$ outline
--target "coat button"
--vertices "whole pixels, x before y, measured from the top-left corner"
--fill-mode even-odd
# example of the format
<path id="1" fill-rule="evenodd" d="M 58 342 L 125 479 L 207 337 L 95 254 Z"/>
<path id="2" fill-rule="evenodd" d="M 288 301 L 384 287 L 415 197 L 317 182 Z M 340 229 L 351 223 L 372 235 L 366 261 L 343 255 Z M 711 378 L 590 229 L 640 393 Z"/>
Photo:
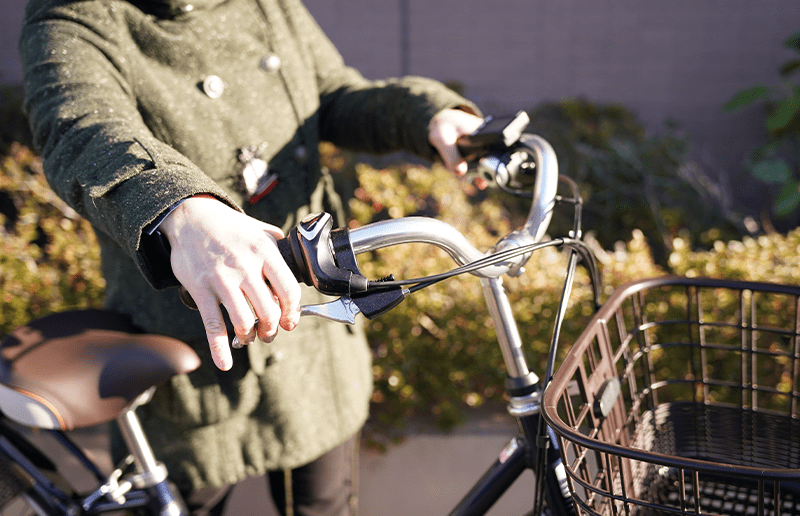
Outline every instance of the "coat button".
<path id="1" fill-rule="evenodd" d="M 204 79 L 203 84 L 203 90 L 207 96 L 213 99 L 219 98 L 223 94 L 225 86 L 221 78 L 215 75 L 210 75 Z"/>
<path id="2" fill-rule="evenodd" d="M 299 165 L 305 165 L 309 160 L 309 152 L 308 148 L 304 145 L 300 145 L 296 147 L 293 153 L 293 158 L 295 162 Z"/>
<path id="3" fill-rule="evenodd" d="M 262 70 L 268 73 L 275 73 L 280 69 L 281 65 L 281 60 L 279 56 L 275 54 L 267 54 L 261 58 L 259 65 Z"/>

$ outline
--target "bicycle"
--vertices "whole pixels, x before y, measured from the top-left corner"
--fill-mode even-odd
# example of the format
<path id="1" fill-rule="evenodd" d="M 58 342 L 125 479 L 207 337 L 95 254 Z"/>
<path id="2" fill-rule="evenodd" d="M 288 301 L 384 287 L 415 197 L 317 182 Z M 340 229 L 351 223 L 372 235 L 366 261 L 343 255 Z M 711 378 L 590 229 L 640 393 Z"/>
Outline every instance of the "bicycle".
<path id="1" fill-rule="evenodd" d="M 527 468 L 534 471 L 531 514 L 700 513 L 703 503 L 690 503 L 701 484 L 692 480 L 673 503 L 672 478 L 697 477 L 711 467 L 717 480 L 734 470 L 736 475 L 755 474 L 756 467 L 709 466 L 698 456 L 682 459 L 667 455 L 636 448 L 643 439 L 603 443 L 608 428 L 613 436 L 647 434 L 655 425 L 642 424 L 648 417 L 624 415 L 633 408 L 645 408 L 642 414 L 662 414 L 649 404 L 661 380 L 653 375 L 642 395 L 629 387 L 642 369 L 635 360 L 618 370 L 609 357 L 632 357 L 649 365 L 656 364 L 661 348 L 650 338 L 646 351 L 630 350 L 631 339 L 619 331 L 623 345 L 602 344 L 617 354 L 601 355 L 594 344 L 598 328 L 606 328 L 607 309 L 632 290 L 624 287 L 600 309 L 598 274 L 591 253 L 581 239 L 581 200 L 573 181 L 559 176 L 555 153 L 546 140 L 523 132 L 527 122 L 523 114 L 508 119 L 491 119 L 462 146 L 476 174 L 511 194 L 532 197 L 531 209 L 524 227 L 505 236 L 487 253 L 477 250 L 457 229 L 431 218 L 390 219 L 353 229 L 333 228 L 330 214 L 310 215 L 277 243 L 296 278 L 338 298 L 330 303 L 303 307 L 301 313 L 352 324 L 359 313 L 371 319 L 391 309 L 412 293 L 460 273 L 478 275 L 496 331 L 507 373 L 508 411 L 517 419 L 520 431 L 450 514 L 455 516 L 482 515 Z M 76 359 L 89 359 L 91 346 L 107 341 L 109 350 L 92 370 L 97 377 L 118 366 L 119 348 L 133 348 L 143 363 L 148 356 L 161 366 L 146 377 L 113 382 L 110 387 L 124 393 L 119 402 L 93 415 L 92 421 L 117 419 L 132 455 L 108 477 L 103 476 L 66 436 L 64 431 L 89 420 L 54 417 L 59 412 L 30 386 L 27 370 L 7 369 L 19 384 L 7 383 L 9 375 L 0 377 L 1 391 L 28 405 L 29 413 L 12 411 L 4 396 L 0 396 L 0 458 L 4 474 L 0 482 L 13 494 L 22 493 L 40 514 L 98 514 L 123 508 L 150 510 L 151 514 L 186 514 L 180 499 L 170 487 L 167 473 L 152 454 L 133 409 L 147 398 L 154 384 L 197 367 L 196 355 L 179 341 L 137 333 L 124 319 L 102 312 L 54 315 L 32 323 L 6 338 L 0 348 L 3 355 L 15 346 L 42 351 L 64 338 L 80 347 Z M 517 275 L 532 253 L 548 245 L 570 249 L 560 304 L 553 325 L 553 336 L 543 378 L 529 369 L 511 307 L 502 285 L 502 277 Z M 415 241 L 441 247 L 459 266 L 451 271 L 423 278 L 367 280 L 360 271 L 356 256 L 369 251 Z M 86 495 L 62 491 L 47 475 L 59 476 L 46 458 L 5 422 L 7 418 L 36 428 L 48 428 L 96 474 L 100 487 Z M 556 368 L 556 346 L 578 263 L 589 269 L 597 315 L 560 367 Z M 759 477 L 761 489 L 786 494 L 800 475 L 797 464 Z M 570 205 L 575 213 L 569 236 L 543 239 L 555 206 Z M 800 351 L 751 353 L 750 357 L 772 356 L 795 363 L 789 419 L 796 429 Z M 630 471 L 653 470 L 660 479 L 657 501 L 649 500 L 644 476 L 630 479 Z M 800 439 L 778 440 L 789 447 L 789 457 L 797 457 Z M 718 383 L 729 389 L 734 382 L 715 382 L 707 378 L 699 384 L 709 390 Z M 725 350 L 731 347 L 690 345 L 691 350 Z M 797 327 L 793 332 L 779 331 L 798 347 Z M 642 335 L 651 330 L 647 321 L 631 334 Z M 683 322 L 684 326 L 707 328 L 705 321 Z M 600 371 L 583 378 L 586 363 Z M 567 197 L 557 194 L 560 182 L 571 192 Z M 675 428 L 682 428 L 680 418 L 666 416 Z M 763 388 L 772 397 L 785 386 Z M 780 287 L 791 291 L 797 305 L 800 289 Z M 631 466 L 630 461 L 655 465 L 651 467 Z M 742 331 L 764 331 L 761 324 Z M 703 408 L 716 401 L 706 397 Z"/>

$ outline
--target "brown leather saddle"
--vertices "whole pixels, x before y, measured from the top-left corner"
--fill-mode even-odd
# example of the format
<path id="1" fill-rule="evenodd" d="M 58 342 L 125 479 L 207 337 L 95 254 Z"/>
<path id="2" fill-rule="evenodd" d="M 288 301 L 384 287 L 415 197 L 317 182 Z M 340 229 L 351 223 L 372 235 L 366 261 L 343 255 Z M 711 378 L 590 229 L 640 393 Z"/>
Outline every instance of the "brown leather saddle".
<path id="1" fill-rule="evenodd" d="M 199 356 L 186 344 L 170 337 L 145 334 L 137 330 L 126 315 L 103 310 L 81 310 L 52 314 L 18 328 L 0 341 L 0 411 L 10 419 L 29 427 L 68 430 L 99 424 L 115 419 L 132 401 L 151 387 L 165 382 L 173 376 L 195 370 L 200 364 Z"/>

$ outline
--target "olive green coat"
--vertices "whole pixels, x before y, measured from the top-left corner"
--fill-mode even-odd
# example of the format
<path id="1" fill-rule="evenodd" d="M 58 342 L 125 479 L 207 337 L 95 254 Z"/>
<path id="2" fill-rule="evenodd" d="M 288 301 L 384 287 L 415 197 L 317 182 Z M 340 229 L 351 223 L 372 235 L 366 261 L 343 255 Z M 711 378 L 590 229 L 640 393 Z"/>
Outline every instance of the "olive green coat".
<path id="1" fill-rule="evenodd" d="M 211 362 L 200 317 L 180 304 L 168 261 L 156 252 L 142 230 L 176 201 L 197 193 L 209 193 L 259 219 L 287 229 L 308 212 L 337 209 L 337 199 L 319 165 L 317 145 L 321 139 L 358 151 L 383 152 L 403 149 L 432 159 L 426 128 L 431 117 L 443 108 L 471 105 L 438 83 L 418 77 L 371 83 L 346 65 L 299 0 L 193 0 L 191 5 L 169 0 L 30 0 L 19 45 L 25 72 L 26 107 L 50 184 L 73 207 L 94 224 L 101 245 L 108 307 L 130 313 L 141 328 L 193 342 L 204 363 L 199 370 L 159 390 L 152 402 L 141 410 L 151 442 L 179 485 L 190 488 L 231 483 L 269 469 L 293 467 L 309 462 L 357 432 L 366 419 L 371 388 L 371 357 L 360 329 L 304 317 L 295 332 L 283 332 L 272 344 L 258 343 L 235 352 L 232 371 L 218 372 Z M 258 203 L 248 203 L 239 179 L 239 149 L 245 146 L 261 146 L 264 158 L 279 176 L 277 187 Z M 312 291 L 303 302 L 320 302 Z"/>

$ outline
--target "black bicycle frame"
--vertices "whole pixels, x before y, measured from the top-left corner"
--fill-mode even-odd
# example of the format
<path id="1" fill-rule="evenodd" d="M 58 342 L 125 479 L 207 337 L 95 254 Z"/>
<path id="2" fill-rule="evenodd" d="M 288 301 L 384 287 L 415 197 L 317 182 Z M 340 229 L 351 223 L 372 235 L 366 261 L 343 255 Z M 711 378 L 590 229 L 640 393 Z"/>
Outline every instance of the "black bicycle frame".
<path id="1" fill-rule="evenodd" d="M 553 514 L 563 515 L 574 514 L 573 504 L 561 487 L 562 482 L 558 477 L 559 468 L 563 468 L 555 436 L 550 432 L 543 436 L 539 436 L 540 415 L 536 413 L 518 418 L 520 433 L 510 440 L 497 459 L 451 512 L 449 516 L 477 516 L 484 515 L 519 477 L 528 469 L 535 471 L 537 462 L 542 453 L 546 454 L 546 467 L 542 481 L 544 485 L 546 500 Z"/>
<path id="2" fill-rule="evenodd" d="M 0 452 L 8 462 L 16 464 L 22 471 L 20 482 L 28 485 L 20 493 L 31 506 L 40 513 L 55 516 L 67 514 L 82 514 L 93 515 L 116 511 L 146 507 L 154 514 L 160 514 L 162 508 L 176 503 L 183 504 L 166 479 L 148 487 L 142 488 L 135 487 L 125 493 L 125 502 L 119 503 L 105 499 L 104 493 L 98 490 L 89 495 L 75 496 L 66 493 L 47 476 L 46 471 L 57 471 L 56 466 L 32 443 L 15 429 L 0 414 Z M 107 480 L 99 469 L 64 432 L 56 430 L 47 430 L 61 445 L 65 451 L 75 458 L 103 485 Z"/>

